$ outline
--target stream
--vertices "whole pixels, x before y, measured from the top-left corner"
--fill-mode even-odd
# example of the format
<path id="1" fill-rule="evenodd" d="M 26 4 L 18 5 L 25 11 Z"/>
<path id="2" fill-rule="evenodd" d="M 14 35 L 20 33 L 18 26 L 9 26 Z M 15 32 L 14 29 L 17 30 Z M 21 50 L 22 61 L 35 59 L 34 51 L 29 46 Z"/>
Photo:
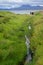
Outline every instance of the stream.
<path id="1" fill-rule="evenodd" d="M 25 63 L 26 64 L 31 61 L 32 58 L 30 52 L 29 54 L 30 49 L 29 51 L 30 46 L 30 42 L 29 38 L 25 35 L 26 43 L 27 51 L 27 55 Z"/>
<path id="2" fill-rule="evenodd" d="M 32 57 L 31 58 L 30 47 L 30 41 L 28 37 L 26 36 L 28 35 L 25 35 L 26 43 L 27 51 L 27 55 L 25 63 L 27 64 L 27 63 L 31 61 Z M 28 29 L 31 30 L 31 26 L 29 26 Z"/>

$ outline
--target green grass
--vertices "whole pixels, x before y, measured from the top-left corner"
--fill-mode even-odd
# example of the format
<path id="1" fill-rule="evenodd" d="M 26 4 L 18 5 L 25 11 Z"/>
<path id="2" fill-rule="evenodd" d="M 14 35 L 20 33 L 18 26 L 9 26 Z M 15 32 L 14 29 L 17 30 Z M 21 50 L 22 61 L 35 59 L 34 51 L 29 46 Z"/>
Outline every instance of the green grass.
<path id="1" fill-rule="evenodd" d="M 25 35 L 29 35 L 28 36 L 30 35 L 31 37 L 30 31 L 29 33 L 28 27 L 30 24 L 29 23 L 29 19 L 32 18 L 28 15 L 24 15 L 26 14 L 22 15 L 16 14 L 18 15 L 8 12 L 3 11 L 1 12 L 0 10 L 0 65 L 19 65 L 20 62 L 23 62 L 25 57 L 27 53 L 27 49 L 25 43 Z"/>
<path id="2" fill-rule="evenodd" d="M 32 51 L 34 54 L 32 61 L 27 65 L 43 65 L 43 13 L 40 12 L 36 14 L 33 16 L 33 24 L 32 22 L 33 26 L 33 35 L 30 40 L 31 42 L 30 47 Z"/>
<path id="3" fill-rule="evenodd" d="M 26 65 L 43 65 L 43 13 L 39 12 L 34 14 L 33 16 L 24 14 L 20 15 L 18 14 L 14 14 L 10 12 L 3 11 L 1 12 L 0 10 L 0 65 L 20 65 L 20 63 L 24 63 L 24 59 L 26 55 L 27 51 L 27 49 L 25 43 L 26 39 L 25 41 L 25 35 L 27 35 L 30 39 L 30 43 L 31 41 L 30 47 L 32 51 L 34 54 L 32 61 Z M 30 31 L 28 28 L 30 25 L 32 29 Z"/>
<path id="4" fill-rule="evenodd" d="M 30 43 L 31 41 L 30 46 L 30 48 L 34 54 L 33 57 L 32 61 L 27 63 L 26 65 L 43 65 L 43 12 L 37 12 L 36 14 L 35 12 L 35 16 L 34 14 L 30 20 L 31 23 L 33 28 L 31 31 L 33 31 L 32 36 L 30 38 Z"/>

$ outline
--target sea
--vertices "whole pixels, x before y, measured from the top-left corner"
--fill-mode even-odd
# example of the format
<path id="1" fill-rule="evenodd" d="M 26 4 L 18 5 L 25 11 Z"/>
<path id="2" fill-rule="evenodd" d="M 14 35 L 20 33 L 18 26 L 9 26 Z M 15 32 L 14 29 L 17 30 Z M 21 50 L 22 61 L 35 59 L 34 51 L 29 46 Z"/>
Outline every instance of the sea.
<path id="1" fill-rule="evenodd" d="M 30 12 L 36 12 L 41 10 L 0 10 L 1 11 L 7 11 L 17 14 L 30 14 Z"/>
<path id="2" fill-rule="evenodd" d="M 30 12 L 36 12 L 40 10 L 10 10 L 10 12 L 18 14 L 30 14 Z"/>

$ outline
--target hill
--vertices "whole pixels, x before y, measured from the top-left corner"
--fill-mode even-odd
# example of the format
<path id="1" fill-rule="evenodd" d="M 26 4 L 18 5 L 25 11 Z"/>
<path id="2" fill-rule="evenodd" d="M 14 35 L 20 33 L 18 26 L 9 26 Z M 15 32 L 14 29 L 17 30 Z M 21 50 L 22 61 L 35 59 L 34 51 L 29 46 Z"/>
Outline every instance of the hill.
<path id="1" fill-rule="evenodd" d="M 37 6 L 27 5 L 23 5 L 17 8 L 12 8 L 15 10 L 43 10 L 43 6 Z"/>
<path id="2" fill-rule="evenodd" d="M 36 6 L 38 5 L 34 6 L 25 4 L 23 5 L 22 5 L 19 7 L 11 7 L 11 5 L 7 6 L 0 5 L 0 10 L 43 10 L 43 6 Z"/>

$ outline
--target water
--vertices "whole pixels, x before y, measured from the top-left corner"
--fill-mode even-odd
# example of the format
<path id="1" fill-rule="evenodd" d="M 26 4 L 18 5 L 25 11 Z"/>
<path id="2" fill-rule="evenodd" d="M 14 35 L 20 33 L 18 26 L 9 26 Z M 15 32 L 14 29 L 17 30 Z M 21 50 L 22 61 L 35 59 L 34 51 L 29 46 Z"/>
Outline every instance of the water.
<path id="1" fill-rule="evenodd" d="M 25 34 L 26 41 L 27 53 L 28 56 L 29 52 L 30 42 L 26 35 Z"/>
<path id="2" fill-rule="evenodd" d="M 18 14 L 30 14 L 30 12 L 35 12 L 40 10 L 10 10 L 10 12 Z"/>
<path id="3" fill-rule="evenodd" d="M 32 57 L 31 59 L 31 54 L 29 52 L 30 45 L 30 41 L 28 37 L 25 35 L 26 43 L 27 51 L 27 55 L 25 63 L 26 65 L 30 60 L 31 62 Z"/>
<path id="4" fill-rule="evenodd" d="M 30 14 L 30 12 L 35 12 L 40 10 L 0 10 L 1 11 L 7 11 L 17 14 Z"/>

